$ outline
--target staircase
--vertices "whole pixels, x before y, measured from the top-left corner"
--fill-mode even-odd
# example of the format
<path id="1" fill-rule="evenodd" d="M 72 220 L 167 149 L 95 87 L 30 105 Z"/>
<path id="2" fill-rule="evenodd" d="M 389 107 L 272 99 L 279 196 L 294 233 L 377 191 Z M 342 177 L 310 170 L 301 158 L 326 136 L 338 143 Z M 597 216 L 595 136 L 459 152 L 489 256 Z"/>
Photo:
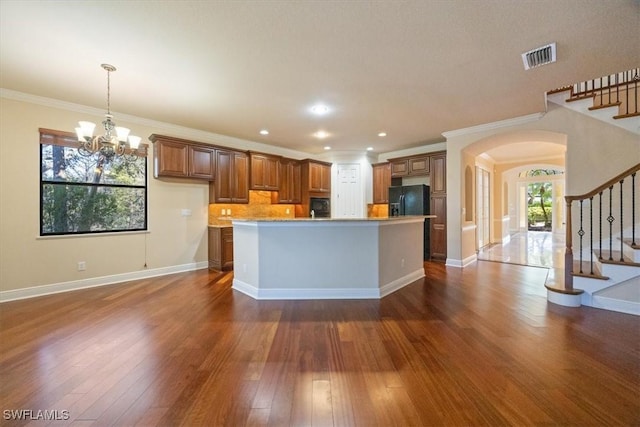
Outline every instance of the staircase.
<path id="1" fill-rule="evenodd" d="M 625 129 L 640 135 L 640 67 L 630 70 L 560 88 L 547 92 L 547 101 L 573 110 L 608 123 Z"/>
<path id="2" fill-rule="evenodd" d="M 631 314 L 640 315 L 640 277 L 636 277 L 631 279 L 596 292 L 592 296 L 591 306 L 599 308 Z"/>
<path id="3" fill-rule="evenodd" d="M 565 197 L 567 210 L 565 265 L 564 277 L 555 275 L 546 283 L 548 301 L 557 304 L 576 307 L 582 305 L 622 312 L 640 316 L 640 222 L 637 217 L 640 212 L 640 204 L 636 194 L 638 192 L 636 180 L 637 173 L 640 169 L 639 163 L 593 190 L 583 195 Z"/>

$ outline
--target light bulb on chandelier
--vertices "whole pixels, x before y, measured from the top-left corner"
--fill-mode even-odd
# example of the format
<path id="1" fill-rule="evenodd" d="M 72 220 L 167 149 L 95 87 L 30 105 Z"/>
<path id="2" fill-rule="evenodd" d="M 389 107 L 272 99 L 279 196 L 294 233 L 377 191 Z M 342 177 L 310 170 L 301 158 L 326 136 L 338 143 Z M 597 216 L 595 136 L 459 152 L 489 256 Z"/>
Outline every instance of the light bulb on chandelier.
<path id="1" fill-rule="evenodd" d="M 86 121 L 79 121 L 79 127 L 75 128 L 79 143 L 78 152 L 82 155 L 87 156 L 91 156 L 98 153 L 105 157 L 108 161 L 117 156 L 123 156 L 128 151 L 134 156 L 141 155 L 138 152 L 140 146 L 141 138 L 133 135 L 129 135 L 130 129 L 116 126 L 110 110 L 110 73 L 116 71 L 115 67 L 109 64 L 101 64 L 102 68 L 107 71 L 107 111 L 103 125 L 105 133 L 102 135 L 93 136 L 96 124 Z"/>

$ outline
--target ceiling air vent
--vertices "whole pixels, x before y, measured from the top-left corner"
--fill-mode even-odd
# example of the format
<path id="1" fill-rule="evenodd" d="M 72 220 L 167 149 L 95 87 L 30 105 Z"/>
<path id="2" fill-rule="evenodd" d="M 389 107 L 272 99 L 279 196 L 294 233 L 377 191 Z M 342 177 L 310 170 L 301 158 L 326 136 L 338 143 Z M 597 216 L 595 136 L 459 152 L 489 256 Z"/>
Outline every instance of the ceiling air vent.
<path id="1" fill-rule="evenodd" d="M 547 45 L 530 51 L 522 54 L 522 58 L 525 70 L 551 63 L 556 62 L 556 43 L 552 43 Z"/>

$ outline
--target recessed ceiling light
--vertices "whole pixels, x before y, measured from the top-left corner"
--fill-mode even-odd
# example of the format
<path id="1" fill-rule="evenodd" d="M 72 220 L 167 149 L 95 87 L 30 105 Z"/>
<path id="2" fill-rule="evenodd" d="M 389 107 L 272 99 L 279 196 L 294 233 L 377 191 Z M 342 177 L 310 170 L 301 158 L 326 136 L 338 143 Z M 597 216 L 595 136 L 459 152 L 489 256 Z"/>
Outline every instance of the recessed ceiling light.
<path id="1" fill-rule="evenodd" d="M 262 135 L 268 135 L 269 133 L 270 132 L 266 129 L 261 129 L 259 133 Z"/>
<path id="2" fill-rule="evenodd" d="M 378 133 L 378 135 L 379 137 L 383 137 L 387 136 L 387 133 L 385 132 L 382 132 Z"/>
<path id="3" fill-rule="evenodd" d="M 311 112 L 316 115 L 325 115 L 329 113 L 330 109 L 327 105 L 319 103 L 312 106 L 310 109 Z"/>
<path id="4" fill-rule="evenodd" d="M 367 147 L 366 150 L 369 151 L 373 151 L 373 147 Z"/>
<path id="5" fill-rule="evenodd" d="M 318 131 L 313 134 L 316 138 L 321 139 L 327 138 L 329 135 L 329 133 L 325 131 L 319 130 L 321 131 Z"/>
<path id="6" fill-rule="evenodd" d="M 329 150 L 332 148 L 330 146 L 326 146 L 325 145 L 324 150 Z"/>

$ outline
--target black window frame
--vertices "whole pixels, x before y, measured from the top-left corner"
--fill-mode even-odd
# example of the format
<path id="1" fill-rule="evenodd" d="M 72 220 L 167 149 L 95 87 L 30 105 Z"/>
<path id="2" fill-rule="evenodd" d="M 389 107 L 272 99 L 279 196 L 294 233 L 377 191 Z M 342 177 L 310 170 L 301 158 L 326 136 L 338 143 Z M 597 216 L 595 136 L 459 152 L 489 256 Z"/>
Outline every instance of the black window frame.
<path id="1" fill-rule="evenodd" d="M 41 237 L 58 236 L 89 235 L 94 235 L 120 233 L 143 232 L 148 231 L 148 187 L 149 181 L 146 145 L 141 145 L 141 149 L 136 155 L 144 159 L 144 185 L 134 184 L 112 184 L 84 182 L 68 182 L 44 179 L 42 171 L 43 160 L 43 145 L 57 145 L 77 149 L 79 146 L 76 135 L 72 133 L 48 129 L 40 128 L 39 156 L 40 168 L 39 179 L 40 183 L 39 187 L 40 191 L 39 199 L 39 233 Z M 91 230 L 79 231 L 49 232 L 45 232 L 44 197 L 45 192 L 44 187 L 52 184 L 56 185 L 63 184 L 66 186 L 81 187 L 112 188 L 132 188 L 144 190 L 144 222 L 143 227 L 122 229 Z M 96 159 L 100 154 L 95 154 Z"/>

